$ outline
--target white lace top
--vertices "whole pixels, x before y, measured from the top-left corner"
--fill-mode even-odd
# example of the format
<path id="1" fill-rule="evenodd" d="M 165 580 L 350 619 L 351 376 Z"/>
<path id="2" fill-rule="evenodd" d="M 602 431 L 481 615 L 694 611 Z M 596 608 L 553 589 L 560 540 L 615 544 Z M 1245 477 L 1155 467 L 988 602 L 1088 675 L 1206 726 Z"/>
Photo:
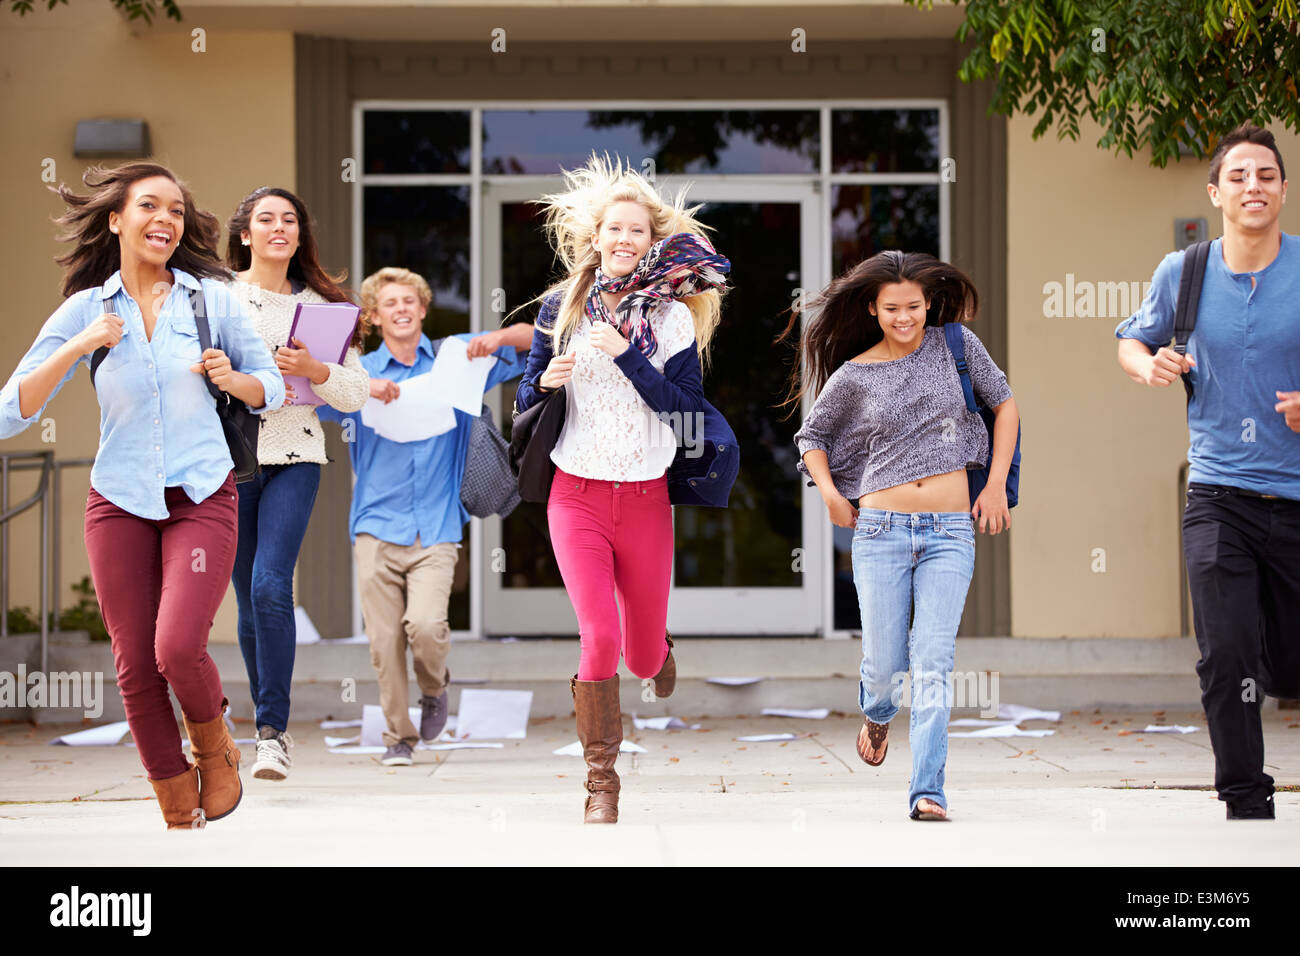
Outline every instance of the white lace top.
<path id="1" fill-rule="evenodd" d="M 591 319 L 584 317 L 565 349 L 577 356 L 568 389 L 565 425 L 550 457 L 554 463 L 569 474 L 598 480 L 625 481 L 653 480 L 664 475 L 676 454 L 678 442 L 673 429 L 648 406 L 611 356 L 590 344 Z M 651 312 L 650 321 L 658 346 L 648 360 L 661 374 L 668 359 L 682 350 L 695 347 L 694 323 L 690 310 L 680 301 L 670 301 Z"/>

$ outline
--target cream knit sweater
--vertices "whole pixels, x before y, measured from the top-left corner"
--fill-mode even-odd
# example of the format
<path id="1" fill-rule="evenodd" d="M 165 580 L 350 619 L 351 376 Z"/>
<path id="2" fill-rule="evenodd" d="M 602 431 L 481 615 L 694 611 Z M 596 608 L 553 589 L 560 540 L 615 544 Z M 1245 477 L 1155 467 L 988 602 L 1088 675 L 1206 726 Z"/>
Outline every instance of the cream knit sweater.
<path id="1" fill-rule="evenodd" d="M 314 406 L 286 405 L 261 416 L 258 443 L 258 457 L 260 465 L 279 465 L 306 462 L 327 463 L 324 434 Z M 242 308 L 271 351 L 286 344 L 297 303 L 320 303 L 324 299 L 309 288 L 295 294 L 274 293 L 236 280 L 231 287 Z M 312 386 L 314 392 L 336 409 L 346 412 L 359 411 L 369 398 L 369 375 L 361 364 L 357 348 L 349 347 L 342 365 L 314 356 L 326 365 L 330 373 L 325 383 Z"/>

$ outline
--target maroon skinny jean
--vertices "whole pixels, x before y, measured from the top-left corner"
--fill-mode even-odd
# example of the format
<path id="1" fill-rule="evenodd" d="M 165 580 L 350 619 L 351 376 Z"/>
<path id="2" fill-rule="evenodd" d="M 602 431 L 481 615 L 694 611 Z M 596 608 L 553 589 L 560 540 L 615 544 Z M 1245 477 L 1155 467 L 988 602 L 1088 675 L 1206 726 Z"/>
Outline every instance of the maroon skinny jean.
<path id="1" fill-rule="evenodd" d="M 91 488 L 85 512 L 85 539 L 96 595 L 110 637 L 126 719 L 150 780 L 166 779 L 185 772 L 188 766 L 168 690 L 174 691 L 186 717 L 201 724 L 220 715 L 223 695 L 218 669 L 207 651 L 209 631 L 231 578 L 237 543 L 238 504 L 233 472 L 219 490 L 196 505 L 180 487 L 167 487 L 164 498 L 170 516 L 159 520 L 143 519 L 122 510 Z"/>

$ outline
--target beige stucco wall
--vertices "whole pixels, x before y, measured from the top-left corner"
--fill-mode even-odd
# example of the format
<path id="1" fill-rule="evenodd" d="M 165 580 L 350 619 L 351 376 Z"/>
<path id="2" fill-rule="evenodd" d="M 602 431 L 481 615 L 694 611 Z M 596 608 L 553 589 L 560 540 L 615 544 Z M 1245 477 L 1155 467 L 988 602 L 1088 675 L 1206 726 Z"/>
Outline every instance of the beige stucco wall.
<path id="1" fill-rule="evenodd" d="M 1091 282 L 1148 282 L 1161 257 L 1173 249 L 1174 218 L 1206 217 L 1211 237 L 1222 233 L 1222 219 L 1206 197 L 1207 161 L 1188 159 L 1162 170 L 1149 165 L 1149 154 L 1120 159 L 1097 149 L 1098 129 L 1085 125 L 1079 142 L 1031 139 L 1032 119 L 1016 118 L 1009 125 L 1008 218 L 1009 365 L 1024 421 L 1022 503 L 1014 513 L 1011 566 L 1013 635 L 1029 637 L 1082 636 L 1170 636 L 1180 632 L 1180 577 L 1178 471 L 1188 451 L 1182 386 L 1157 391 L 1132 383 L 1117 366 L 1113 330 L 1124 314 L 1101 317 L 1047 317 L 1044 313 L 1044 283 L 1066 283 L 1067 273 Z M 1300 165 L 1300 137 L 1279 134 L 1279 147 L 1286 162 Z M 1283 212 L 1282 229 L 1300 233 L 1300 206 L 1294 199 Z M 1094 549 L 1104 550 L 1105 571 L 1094 571 Z"/>
<path id="2" fill-rule="evenodd" d="M 61 251 L 50 220 L 62 207 L 42 179 L 43 161 L 52 158 L 58 180 L 80 188 L 82 172 L 92 163 L 72 157 L 75 124 L 79 119 L 130 118 L 148 121 L 154 160 L 170 166 L 189 183 L 199 204 L 225 221 L 242 195 L 267 182 L 294 186 L 293 42 L 291 34 L 207 32 L 205 52 L 193 52 L 189 33 L 146 31 L 134 34 L 106 0 L 37 11 L 21 18 L 5 10 L 0 16 L 0 126 L 6 132 L 0 162 L 5 228 L 0 231 L 0 275 L 9 300 L 0 330 L 0 375 L 6 380 L 48 316 L 59 304 L 60 271 L 52 258 Z M 46 408 L 46 417 L 54 420 L 54 443 L 46 444 L 37 426 L 0 444 L 5 451 L 52 448 L 60 459 L 94 456 L 98 437 L 98 409 L 83 369 Z M 89 470 L 68 471 L 63 498 L 63 601 L 72 600 L 67 585 L 88 574 L 81 527 Z M 33 511 L 15 520 L 11 530 L 11 604 L 37 606 L 38 520 Z M 212 640 L 234 641 L 235 601 L 229 592 L 216 620 Z M 35 486 L 34 480 L 16 479 L 11 485 L 19 499 Z"/>

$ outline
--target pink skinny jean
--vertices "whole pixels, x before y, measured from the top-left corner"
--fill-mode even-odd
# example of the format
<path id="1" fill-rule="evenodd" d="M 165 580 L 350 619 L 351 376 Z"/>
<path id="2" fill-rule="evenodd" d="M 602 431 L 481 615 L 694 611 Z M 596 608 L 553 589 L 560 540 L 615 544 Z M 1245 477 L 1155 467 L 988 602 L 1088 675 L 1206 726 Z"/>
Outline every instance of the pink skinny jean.
<path id="1" fill-rule="evenodd" d="M 548 503 L 548 524 L 556 560 L 579 623 L 581 653 L 578 680 L 603 681 L 616 675 L 621 650 L 628 669 L 642 679 L 657 675 L 667 656 L 666 621 L 673 552 L 673 526 L 666 477 L 648 481 L 617 482 L 580 478 L 557 468 Z"/>

